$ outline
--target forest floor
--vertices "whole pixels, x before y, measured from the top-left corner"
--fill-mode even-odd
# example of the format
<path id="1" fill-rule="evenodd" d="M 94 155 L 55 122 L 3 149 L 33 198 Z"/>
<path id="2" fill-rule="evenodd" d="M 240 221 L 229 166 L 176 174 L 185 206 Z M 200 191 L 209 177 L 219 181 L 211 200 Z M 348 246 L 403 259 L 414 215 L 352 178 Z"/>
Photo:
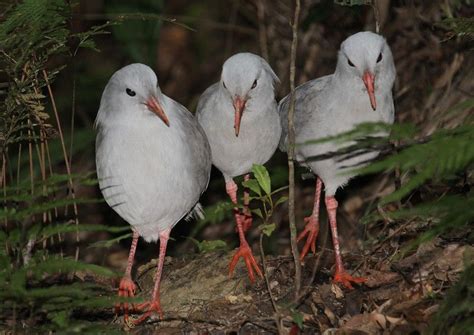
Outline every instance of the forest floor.
<path id="1" fill-rule="evenodd" d="M 331 246 L 321 247 L 316 255 L 308 255 L 303 266 L 301 297 L 295 305 L 294 298 L 294 265 L 292 256 L 266 256 L 265 264 L 268 282 L 283 326 L 289 332 L 296 335 L 298 322 L 304 334 L 420 334 L 427 328 L 442 299 L 444 291 L 457 281 L 466 261 L 474 255 L 474 247 L 468 244 L 466 235 L 449 236 L 443 239 L 437 238 L 416 248 L 411 248 L 413 241 L 425 224 L 411 220 L 397 226 L 396 230 L 389 229 L 386 237 L 364 250 L 362 254 L 346 254 L 343 258 L 348 270 L 367 278 L 367 282 L 350 290 L 331 283 L 334 259 Z M 120 327 L 134 334 L 165 333 L 276 333 L 276 315 L 265 281 L 257 280 L 255 284 L 250 284 L 244 264 L 240 261 L 233 278 L 228 278 L 228 264 L 234 252 L 216 251 L 207 253 L 166 258 L 161 290 L 161 299 L 164 316 L 162 320 L 153 317 L 145 323 L 133 328 L 126 327 L 122 316 L 115 317 L 112 308 L 101 312 L 99 318 L 113 327 Z M 138 296 L 144 299 L 150 296 L 153 288 L 156 259 L 137 268 L 135 278 L 139 288 Z M 111 295 L 118 283 L 103 281 L 107 290 Z"/>

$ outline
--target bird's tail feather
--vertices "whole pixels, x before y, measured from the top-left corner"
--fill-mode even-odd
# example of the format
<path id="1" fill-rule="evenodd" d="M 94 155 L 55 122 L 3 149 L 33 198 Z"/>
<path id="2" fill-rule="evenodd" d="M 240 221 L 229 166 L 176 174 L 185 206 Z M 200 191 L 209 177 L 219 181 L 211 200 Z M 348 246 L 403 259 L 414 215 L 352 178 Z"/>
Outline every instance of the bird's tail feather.
<path id="1" fill-rule="evenodd" d="M 205 217 L 204 212 L 204 210 L 201 204 L 198 202 L 194 207 L 186 216 L 184 219 L 187 221 L 191 221 L 192 219 L 199 220 L 203 219 Z"/>

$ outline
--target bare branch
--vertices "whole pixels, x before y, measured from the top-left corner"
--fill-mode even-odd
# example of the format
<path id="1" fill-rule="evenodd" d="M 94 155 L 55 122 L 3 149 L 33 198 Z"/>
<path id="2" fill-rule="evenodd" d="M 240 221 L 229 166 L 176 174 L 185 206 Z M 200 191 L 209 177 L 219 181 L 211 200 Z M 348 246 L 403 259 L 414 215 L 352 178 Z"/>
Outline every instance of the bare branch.
<path id="1" fill-rule="evenodd" d="M 289 222 L 291 238 L 291 247 L 295 265 L 295 300 L 298 299 L 301 286 L 301 265 L 299 259 L 299 252 L 297 246 L 297 234 L 295 214 L 295 172 L 294 168 L 295 152 L 295 134 L 294 123 L 295 101 L 295 72 L 296 54 L 298 34 L 298 23 L 300 11 L 300 0 L 296 0 L 293 23 L 292 24 L 292 39 L 290 65 L 290 102 L 288 116 L 288 157 L 289 179 Z"/>

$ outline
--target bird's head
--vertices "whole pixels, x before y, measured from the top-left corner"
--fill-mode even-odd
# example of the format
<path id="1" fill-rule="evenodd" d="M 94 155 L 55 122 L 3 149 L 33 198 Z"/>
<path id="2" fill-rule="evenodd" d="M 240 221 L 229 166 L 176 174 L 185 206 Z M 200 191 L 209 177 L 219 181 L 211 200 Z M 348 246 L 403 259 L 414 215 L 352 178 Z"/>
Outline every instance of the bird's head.
<path id="1" fill-rule="evenodd" d="M 160 118 L 169 128 L 170 124 L 164 109 L 163 95 L 159 87 L 157 78 L 153 70 L 149 67 L 143 64 L 136 63 L 124 67 L 114 73 L 110 79 L 104 90 L 96 123 L 104 122 L 107 119 L 111 119 L 123 117 L 132 121 L 138 117 L 147 117 L 154 114 Z"/>
<path id="2" fill-rule="evenodd" d="M 343 75 L 344 77 L 349 76 L 357 77 L 360 83 L 365 85 L 370 101 L 372 109 L 376 111 L 376 105 L 375 90 L 391 90 L 395 77 L 395 68 L 391 51 L 383 36 L 370 32 L 359 32 L 349 37 L 342 42 L 338 57 L 338 63 L 336 72 Z"/>
<path id="3" fill-rule="evenodd" d="M 251 110 L 258 113 L 261 109 L 257 107 L 261 104 L 265 104 L 274 99 L 274 83 L 280 81 L 269 65 L 264 59 L 251 53 L 239 53 L 227 59 L 223 66 L 220 83 L 220 88 L 226 99 L 229 99 L 234 108 L 234 120 L 235 136 L 239 135 L 241 119 L 245 111 Z"/>

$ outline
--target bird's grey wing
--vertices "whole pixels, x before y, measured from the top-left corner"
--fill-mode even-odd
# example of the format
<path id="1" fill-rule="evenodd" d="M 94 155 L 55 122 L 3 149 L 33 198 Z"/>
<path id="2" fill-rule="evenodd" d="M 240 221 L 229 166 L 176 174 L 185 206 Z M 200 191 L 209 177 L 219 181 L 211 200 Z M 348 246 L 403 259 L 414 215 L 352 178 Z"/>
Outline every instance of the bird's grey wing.
<path id="1" fill-rule="evenodd" d="M 200 96 L 197 107 L 196 112 L 197 117 L 199 118 L 201 114 L 205 112 L 207 109 L 205 108 L 208 103 L 214 98 L 216 91 L 217 93 L 219 83 L 214 83 L 214 84 L 207 88 L 201 96 Z"/>
<path id="2" fill-rule="evenodd" d="M 199 196 L 196 200 L 196 203 L 193 207 L 184 217 L 186 221 L 203 217 L 203 210 L 198 201 L 203 192 L 207 189 L 209 183 L 211 167 L 212 166 L 211 151 L 205 132 L 197 121 L 197 117 L 179 103 L 173 100 L 168 98 L 174 109 L 178 113 L 180 122 L 180 128 L 182 131 L 182 135 L 186 144 L 187 152 L 186 156 L 188 165 L 185 171 L 189 172 L 188 178 L 195 183 L 195 189 L 191 192 L 194 194 L 198 192 Z"/>
<path id="3" fill-rule="evenodd" d="M 295 106 L 294 122 L 295 128 L 295 133 L 299 133 L 300 129 L 310 120 L 312 109 L 307 107 L 314 106 L 320 92 L 324 90 L 332 79 L 332 75 L 328 75 L 307 82 L 299 86 L 295 90 L 296 97 Z M 288 115 L 290 99 L 290 93 L 281 100 L 278 106 L 282 131 L 279 146 L 280 150 L 286 152 L 287 150 L 288 124 Z"/>
<path id="4" fill-rule="evenodd" d="M 185 107 L 178 103 L 173 101 L 176 109 L 180 114 L 180 119 L 182 123 L 182 126 L 185 131 L 184 136 L 186 136 L 186 140 L 189 154 L 191 157 L 191 163 L 194 164 L 190 168 L 195 179 L 199 184 L 201 194 L 205 191 L 209 182 L 211 166 L 212 166 L 211 151 L 205 132 L 197 120 L 196 116 L 189 112 Z"/>

